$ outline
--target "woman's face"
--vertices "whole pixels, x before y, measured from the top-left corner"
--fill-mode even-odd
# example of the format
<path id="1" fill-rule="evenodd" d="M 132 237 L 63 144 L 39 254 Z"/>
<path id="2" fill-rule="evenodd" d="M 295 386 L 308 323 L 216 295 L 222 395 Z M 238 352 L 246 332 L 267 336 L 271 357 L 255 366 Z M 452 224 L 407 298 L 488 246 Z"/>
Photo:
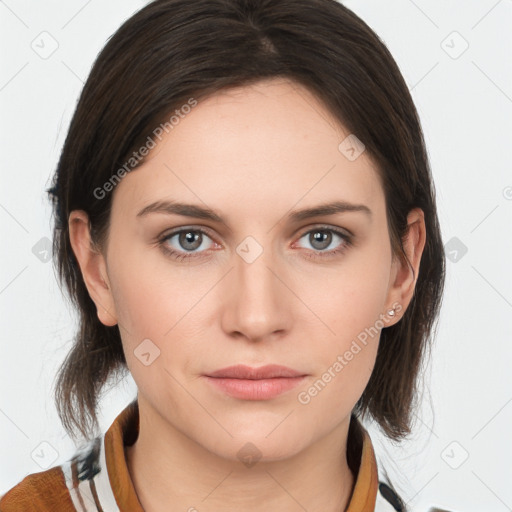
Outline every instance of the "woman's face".
<path id="1" fill-rule="evenodd" d="M 216 455 L 235 460 L 246 442 L 254 444 L 263 458 L 280 459 L 298 453 L 336 429 L 348 427 L 351 411 L 363 392 L 374 367 L 381 328 L 394 323 L 385 314 L 394 301 L 399 301 L 386 219 L 384 193 L 367 153 L 345 141 L 348 135 L 306 89 L 292 82 L 272 80 L 225 92 L 198 103 L 158 143 L 145 164 L 125 176 L 114 190 L 105 272 L 112 300 L 108 315 L 98 310 L 105 323 L 114 318 L 120 327 L 127 363 L 139 390 L 139 397 L 167 424 Z M 292 382 L 293 387 L 276 395 L 236 395 L 206 376 L 222 368 L 240 364 L 255 367 L 274 364 L 286 366 L 305 376 Z M 343 201 L 362 208 L 307 216 L 296 213 Z M 185 212 L 215 212 L 216 219 Z"/>

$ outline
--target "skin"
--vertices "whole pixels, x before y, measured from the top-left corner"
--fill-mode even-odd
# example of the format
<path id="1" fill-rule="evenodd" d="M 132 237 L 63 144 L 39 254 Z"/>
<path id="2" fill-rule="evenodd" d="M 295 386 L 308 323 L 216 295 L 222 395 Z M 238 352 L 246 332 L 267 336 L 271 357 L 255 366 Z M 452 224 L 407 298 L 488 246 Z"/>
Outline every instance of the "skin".
<path id="1" fill-rule="evenodd" d="M 101 252 L 91 248 L 87 214 L 76 210 L 69 217 L 71 243 L 99 318 L 106 325 L 119 325 L 128 367 L 138 387 L 141 432 L 134 446 L 126 448 L 127 462 L 140 501 L 146 512 L 185 510 L 195 507 L 200 511 L 341 511 L 347 508 L 355 480 L 345 456 L 351 410 L 364 391 L 374 367 L 380 332 L 306 405 L 297 400 L 298 393 L 308 389 L 351 345 L 352 341 L 397 302 L 403 309 L 384 326 L 398 322 L 413 296 L 415 280 L 410 267 L 392 258 L 385 208 L 385 199 L 374 165 L 365 151 L 352 162 L 337 148 L 348 133 L 307 89 L 287 80 L 273 79 L 218 94 L 200 102 L 161 140 L 142 166 L 126 175 L 114 191 L 108 244 Z M 270 400 L 248 401 L 227 396 L 207 383 L 202 374 L 238 363 L 256 367 L 271 363 L 281 364 L 308 374 L 303 384 Z M 225 219 L 227 226 L 208 220 L 156 213 L 138 218 L 137 213 L 153 201 L 170 199 L 209 207 Z M 361 212 L 344 212 L 291 223 L 285 218 L 290 211 L 336 200 L 364 204 L 373 211 L 371 217 Z M 424 212 L 416 208 L 408 214 L 409 234 L 403 245 L 417 276 L 425 240 Z M 314 240 L 314 228 L 351 230 L 354 244 L 338 254 L 321 256 L 345 245 L 345 241 L 331 231 L 331 243 Z M 195 246 L 177 235 L 158 245 L 158 238 L 179 227 L 207 230 Z M 249 264 L 235 250 L 248 235 L 256 239 L 264 252 Z M 149 366 L 143 365 L 133 351 L 148 337 L 161 353 Z M 261 451 L 261 458 L 253 467 L 245 467 L 236 454 L 249 441 Z M 175 260 L 161 249 L 164 244 L 182 254 L 196 254 L 187 261 Z"/>

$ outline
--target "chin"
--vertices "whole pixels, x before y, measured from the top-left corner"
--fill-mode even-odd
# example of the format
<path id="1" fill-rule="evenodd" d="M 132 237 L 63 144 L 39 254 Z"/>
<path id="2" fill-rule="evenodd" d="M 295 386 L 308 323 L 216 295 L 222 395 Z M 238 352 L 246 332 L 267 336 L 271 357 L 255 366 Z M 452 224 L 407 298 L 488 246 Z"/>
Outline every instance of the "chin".
<path id="1" fill-rule="evenodd" d="M 273 462 L 287 459 L 294 456 L 304 448 L 304 440 L 286 434 L 274 432 L 269 437 L 265 437 L 266 433 L 249 431 L 239 432 L 234 432 L 230 430 L 234 437 L 219 444 L 207 448 L 218 456 L 234 462 L 240 462 L 248 468 L 262 462 Z M 208 441 L 209 446 L 211 443 L 211 437 Z"/>

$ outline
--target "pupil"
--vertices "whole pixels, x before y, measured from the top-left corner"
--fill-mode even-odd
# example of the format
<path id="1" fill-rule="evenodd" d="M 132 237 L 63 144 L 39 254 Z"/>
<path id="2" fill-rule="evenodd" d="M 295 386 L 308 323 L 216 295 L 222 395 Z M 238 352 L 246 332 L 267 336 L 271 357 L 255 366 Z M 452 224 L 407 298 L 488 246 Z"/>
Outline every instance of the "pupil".
<path id="1" fill-rule="evenodd" d="M 195 249 L 200 246 L 200 242 L 198 245 L 197 242 L 198 238 L 199 240 L 199 234 L 195 234 L 194 232 L 187 232 L 182 234 L 181 236 L 184 241 L 180 239 L 180 243 L 183 241 L 182 245 L 182 247 L 184 243 L 186 248 L 186 244 L 191 244 L 194 246 L 192 247 L 188 247 L 188 250 L 192 250 Z"/>
<path id="2" fill-rule="evenodd" d="M 318 231 L 313 233 L 313 237 L 315 241 L 316 242 L 320 242 L 321 247 L 318 247 L 322 249 L 329 246 L 331 234 L 325 231 Z M 324 239 L 323 243 L 322 239 Z"/>

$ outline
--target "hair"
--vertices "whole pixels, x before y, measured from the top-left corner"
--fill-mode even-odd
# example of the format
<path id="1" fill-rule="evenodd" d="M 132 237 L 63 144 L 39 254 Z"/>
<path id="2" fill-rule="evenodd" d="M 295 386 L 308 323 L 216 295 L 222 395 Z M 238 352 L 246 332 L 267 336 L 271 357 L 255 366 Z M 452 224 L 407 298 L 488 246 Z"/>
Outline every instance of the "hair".
<path id="1" fill-rule="evenodd" d="M 112 194 L 99 193 L 141 145 L 171 114 L 194 98 L 197 102 L 223 90 L 281 77 L 305 87 L 317 97 L 339 123 L 362 142 L 375 165 L 385 196 L 387 222 L 393 256 L 410 265 L 402 245 L 407 233 L 407 215 L 415 206 L 424 210 L 426 241 L 412 299 L 399 322 L 382 329 L 375 365 L 368 383 L 352 412 L 360 417 L 369 415 L 389 438 L 397 442 L 411 432 L 411 416 L 417 404 L 417 382 L 423 358 L 432 338 L 441 303 L 445 277 L 445 257 L 436 208 L 435 191 L 419 117 L 405 81 L 387 47 L 365 22 L 336 0 L 155 0 L 127 19 L 108 41 L 97 57 L 77 103 L 49 192 L 55 218 L 53 243 L 54 263 L 61 287 L 63 282 L 79 315 L 79 327 L 70 350 L 59 369 L 54 401 L 65 430 L 74 438 L 76 432 L 88 439 L 98 430 L 97 409 L 101 392 L 110 376 L 125 374 L 127 367 L 118 326 L 106 326 L 100 322 L 70 244 L 68 220 L 72 210 L 86 210 L 93 245 L 101 250 L 108 239 Z M 144 161 L 143 157 L 132 166 L 134 170 Z"/>

